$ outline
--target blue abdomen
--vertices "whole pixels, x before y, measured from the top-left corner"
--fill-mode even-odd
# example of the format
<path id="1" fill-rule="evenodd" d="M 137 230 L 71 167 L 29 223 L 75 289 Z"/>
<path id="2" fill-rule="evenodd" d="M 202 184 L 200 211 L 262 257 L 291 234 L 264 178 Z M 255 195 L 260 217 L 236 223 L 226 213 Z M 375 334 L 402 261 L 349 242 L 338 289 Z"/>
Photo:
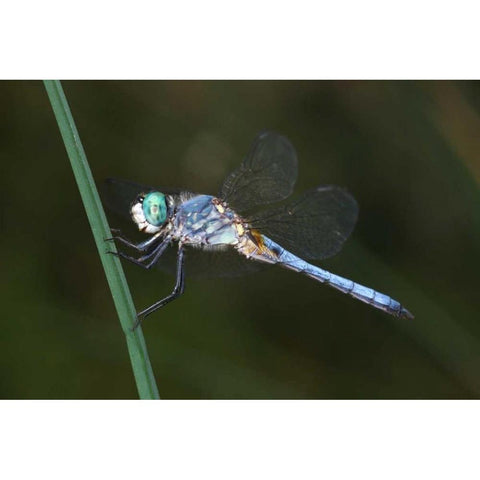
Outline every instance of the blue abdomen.
<path id="1" fill-rule="evenodd" d="M 296 256 L 284 249 L 266 236 L 263 236 L 263 242 L 268 249 L 274 252 L 276 257 L 270 256 L 268 260 L 271 263 L 276 263 L 284 267 L 304 274 L 320 282 L 325 283 L 338 290 L 388 313 L 398 317 L 413 318 L 413 315 L 398 302 L 389 296 L 345 278 L 327 271 L 317 266 L 311 264 Z M 261 259 L 261 254 L 255 258 Z"/>

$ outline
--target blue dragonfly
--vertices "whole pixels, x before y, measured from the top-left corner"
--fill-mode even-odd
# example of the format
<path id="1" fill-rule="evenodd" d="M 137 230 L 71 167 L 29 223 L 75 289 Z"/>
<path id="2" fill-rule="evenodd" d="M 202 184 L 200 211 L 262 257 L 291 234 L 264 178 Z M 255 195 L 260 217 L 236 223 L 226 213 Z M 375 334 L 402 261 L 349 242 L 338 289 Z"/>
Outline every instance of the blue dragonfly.
<path id="1" fill-rule="evenodd" d="M 117 255 L 144 268 L 149 269 L 159 263 L 162 256 L 173 247 L 176 257 L 176 282 L 173 290 L 169 295 L 138 313 L 136 326 L 147 316 L 183 294 L 185 286 L 185 251 L 189 254 L 200 251 L 204 257 L 213 253 L 218 257 L 235 256 L 244 268 L 255 263 L 274 264 L 303 274 L 397 317 L 413 318 L 412 314 L 393 298 L 311 264 L 307 260 L 327 258 L 337 253 L 354 228 L 358 214 L 358 207 L 354 198 L 344 189 L 330 185 L 316 187 L 289 201 L 285 201 L 293 191 L 297 176 L 297 157 L 294 147 L 287 138 L 272 131 L 263 131 L 256 138 L 241 165 L 226 178 L 218 196 L 200 194 L 141 186 L 127 181 L 108 179 L 106 189 L 109 206 L 118 211 L 129 212 L 133 221 L 141 232 L 149 235 L 149 239 L 135 244 L 115 229 L 112 239 L 137 251 L 140 256 L 134 257 L 118 250 Z M 212 266 L 211 256 L 205 265 L 206 270 Z M 225 273 L 231 268 L 227 263 Z"/>

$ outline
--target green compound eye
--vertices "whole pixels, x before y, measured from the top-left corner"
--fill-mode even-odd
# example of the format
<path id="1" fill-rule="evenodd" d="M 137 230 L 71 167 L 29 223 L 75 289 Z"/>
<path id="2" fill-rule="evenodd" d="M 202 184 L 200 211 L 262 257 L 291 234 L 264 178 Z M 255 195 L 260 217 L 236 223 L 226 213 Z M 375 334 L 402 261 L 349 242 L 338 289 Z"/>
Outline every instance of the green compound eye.
<path id="1" fill-rule="evenodd" d="M 165 199 L 165 195 L 159 192 L 151 192 L 144 197 L 143 204 L 143 210 L 145 217 L 146 221 L 152 225 L 156 226 L 160 226 L 166 221 L 167 213 L 167 208 Z"/>

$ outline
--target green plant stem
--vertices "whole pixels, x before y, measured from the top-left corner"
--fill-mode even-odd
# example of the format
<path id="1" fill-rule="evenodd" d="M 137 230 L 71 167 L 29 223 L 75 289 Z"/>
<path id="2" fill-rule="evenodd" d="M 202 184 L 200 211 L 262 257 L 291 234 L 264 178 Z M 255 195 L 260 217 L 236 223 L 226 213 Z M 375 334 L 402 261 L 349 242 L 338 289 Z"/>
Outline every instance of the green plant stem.
<path id="1" fill-rule="evenodd" d="M 74 174 L 93 234 L 121 324 L 126 337 L 127 345 L 140 399 L 155 399 L 159 396 L 143 335 L 140 327 L 132 331 L 136 316 L 135 309 L 121 265 L 117 257 L 106 253 L 109 250 L 116 250 L 113 244 L 106 245 L 105 238 L 111 237 L 110 229 L 87 161 L 69 106 L 60 82 L 56 80 L 46 80 L 44 83 L 69 157 Z"/>

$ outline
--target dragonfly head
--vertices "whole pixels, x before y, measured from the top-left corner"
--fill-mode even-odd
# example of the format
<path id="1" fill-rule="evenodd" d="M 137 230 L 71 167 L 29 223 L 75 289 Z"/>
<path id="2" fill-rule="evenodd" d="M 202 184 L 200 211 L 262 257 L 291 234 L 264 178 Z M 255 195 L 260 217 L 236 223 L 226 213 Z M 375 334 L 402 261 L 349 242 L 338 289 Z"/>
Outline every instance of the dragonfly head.
<path id="1" fill-rule="evenodd" d="M 146 233 L 155 233 L 161 230 L 167 219 L 167 203 L 164 193 L 153 191 L 145 194 L 140 194 L 132 204 L 131 209 L 131 215 L 133 220 L 137 225 L 140 230 Z"/>

